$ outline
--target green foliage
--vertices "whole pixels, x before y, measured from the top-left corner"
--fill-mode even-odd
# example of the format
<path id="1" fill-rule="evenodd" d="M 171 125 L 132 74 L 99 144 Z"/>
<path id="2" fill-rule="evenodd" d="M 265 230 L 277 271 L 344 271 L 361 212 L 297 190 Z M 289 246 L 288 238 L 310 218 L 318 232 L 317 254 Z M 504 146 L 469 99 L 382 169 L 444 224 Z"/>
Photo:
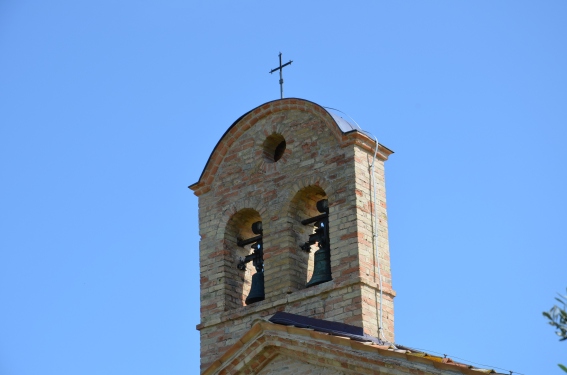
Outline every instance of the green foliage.
<path id="1" fill-rule="evenodd" d="M 566 309 L 567 303 L 567 295 L 563 295 L 559 294 L 559 298 L 555 298 L 563 306 L 561 307 L 556 305 L 551 308 L 549 312 L 543 312 L 543 315 L 549 320 L 548 324 L 549 324 L 556 328 L 556 334 L 560 337 L 560 341 L 567 340 L 567 313 Z"/>
<path id="2" fill-rule="evenodd" d="M 556 305 L 551 308 L 549 312 L 543 312 L 543 314 L 548 320 L 548 324 L 552 325 L 556 330 L 556 334 L 560 337 L 559 341 L 563 341 L 567 340 L 567 313 L 566 309 L 567 303 L 567 295 L 563 295 L 559 294 L 559 298 L 555 298 L 563 307 Z M 561 364 L 557 365 L 564 371 L 567 372 L 567 367 Z"/>

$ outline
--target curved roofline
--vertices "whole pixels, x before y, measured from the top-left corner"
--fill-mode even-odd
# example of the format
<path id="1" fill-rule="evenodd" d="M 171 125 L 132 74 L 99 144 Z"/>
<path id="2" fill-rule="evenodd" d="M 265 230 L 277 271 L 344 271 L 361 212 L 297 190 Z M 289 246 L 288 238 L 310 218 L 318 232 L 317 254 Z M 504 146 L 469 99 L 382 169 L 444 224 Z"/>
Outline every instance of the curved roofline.
<path id="1" fill-rule="evenodd" d="M 329 111 L 328 109 L 314 102 L 305 99 L 297 98 L 285 98 L 283 99 L 278 99 L 266 102 L 248 111 L 235 120 L 227 129 L 219 139 L 212 151 L 199 177 L 198 181 L 190 185 L 189 188 L 201 182 L 205 174 L 213 156 L 221 143 L 231 130 L 244 118 L 251 113 L 262 107 L 274 102 L 296 100 L 308 103 L 320 108 L 326 112 L 343 134 L 347 134 L 355 132 L 359 132 L 367 136 L 357 123 L 356 125 L 337 114 Z M 391 153 L 393 151 L 387 150 Z"/>

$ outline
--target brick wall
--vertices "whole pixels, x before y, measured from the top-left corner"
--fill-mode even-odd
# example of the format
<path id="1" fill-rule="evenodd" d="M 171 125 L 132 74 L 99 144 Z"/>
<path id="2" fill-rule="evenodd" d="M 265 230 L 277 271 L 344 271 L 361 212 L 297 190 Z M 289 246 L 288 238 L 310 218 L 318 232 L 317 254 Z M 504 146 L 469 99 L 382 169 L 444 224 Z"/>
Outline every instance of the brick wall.
<path id="1" fill-rule="evenodd" d="M 316 104 L 298 99 L 284 99 L 265 104 L 243 116 L 223 137 L 214 151 L 199 182 L 191 186 L 199 198 L 201 293 L 201 366 L 205 367 L 217 358 L 250 327 L 252 320 L 282 311 L 361 326 L 366 333 L 377 336 L 378 302 L 378 277 L 375 272 L 376 255 L 373 250 L 372 214 L 375 209 L 379 228 L 377 239 L 383 284 L 384 334 L 386 339 L 393 340 L 393 291 L 391 285 L 383 163 L 390 152 L 382 147 L 376 165 L 377 205 L 373 208 L 370 202 L 371 188 L 369 169 L 374 149 L 374 142 L 357 132 L 343 134 L 328 113 Z M 306 241 L 313 228 L 301 225 L 300 221 L 318 214 L 314 204 L 321 198 L 328 198 L 331 254 L 332 281 L 306 289 L 305 285 L 313 271 L 313 254 L 302 251 L 298 246 Z M 237 260 L 250 251 L 236 246 L 236 239 L 254 237 L 249 226 L 258 219 L 263 222 L 265 300 L 245 307 L 244 302 L 250 287 L 250 278 L 255 271 L 249 263 L 246 273 L 236 269 Z M 274 161 L 274 150 L 284 139 L 286 147 L 279 160 Z"/>
<path id="2" fill-rule="evenodd" d="M 346 373 L 342 371 L 327 367 L 324 367 L 316 365 L 283 355 L 279 355 L 271 361 L 268 365 L 258 372 L 258 375 L 295 375 L 299 374 L 306 375 L 345 375 Z"/>

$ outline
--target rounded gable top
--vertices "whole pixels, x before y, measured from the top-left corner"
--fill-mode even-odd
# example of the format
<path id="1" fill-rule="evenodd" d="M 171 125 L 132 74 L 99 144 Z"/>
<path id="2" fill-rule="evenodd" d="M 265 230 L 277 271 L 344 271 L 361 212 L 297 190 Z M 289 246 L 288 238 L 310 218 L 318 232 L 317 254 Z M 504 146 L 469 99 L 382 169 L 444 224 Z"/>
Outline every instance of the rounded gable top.
<path id="1" fill-rule="evenodd" d="M 189 186 L 189 188 L 195 190 L 200 183 L 206 180 L 207 170 L 212 169 L 211 173 L 215 173 L 218 166 L 213 160 L 219 152 L 224 154 L 229 146 L 225 145 L 223 141 L 228 138 L 237 137 L 262 118 L 270 114 L 287 110 L 300 110 L 315 113 L 328 119 L 328 123 L 337 125 L 334 132 L 341 139 L 341 133 L 345 135 L 354 132 L 358 132 L 367 137 L 367 135 L 359 125 L 354 120 L 350 120 L 343 117 L 339 110 L 324 107 L 316 103 L 304 99 L 296 98 L 285 98 L 267 102 L 247 112 L 234 121 L 221 137 L 213 149 L 197 182 Z M 240 124 L 246 124 L 242 127 L 239 127 Z M 390 154 L 393 151 L 388 150 Z M 384 146 L 380 145 L 381 149 Z"/>

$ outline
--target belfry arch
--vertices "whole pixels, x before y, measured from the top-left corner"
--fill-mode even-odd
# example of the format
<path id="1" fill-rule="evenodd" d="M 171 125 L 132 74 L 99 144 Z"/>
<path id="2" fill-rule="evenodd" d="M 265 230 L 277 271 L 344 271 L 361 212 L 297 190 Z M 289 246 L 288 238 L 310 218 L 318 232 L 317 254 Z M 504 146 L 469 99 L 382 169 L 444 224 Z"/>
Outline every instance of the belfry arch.
<path id="1" fill-rule="evenodd" d="M 253 265 L 246 266 L 244 270 L 239 269 L 237 266 L 241 260 L 251 253 L 251 245 L 242 246 L 238 246 L 238 241 L 254 237 L 257 235 L 251 230 L 254 223 L 263 221 L 260 215 L 256 210 L 250 208 L 245 208 L 238 211 L 231 216 L 226 225 L 224 232 L 223 244 L 225 251 L 224 269 L 225 279 L 225 310 L 228 311 L 240 307 L 245 306 L 245 300 L 250 291 L 252 277 L 255 272 Z"/>
<path id="2" fill-rule="evenodd" d="M 290 276 L 293 285 L 297 290 L 304 289 L 307 283 L 313 275 L 314 263 L 314 254 L 318 247 L 313 244 L 309 252 L 305 251 L 301 249 L 315 229 L 313 224 L 303 225 L 302 221 L 322 214 L 317 210 L 317 202 L 328 198 L 327 194 L 320 186 L 310 185 L 299 190 L 293 197 L 289 205 L 288 218 L 293 247 L 290 250 L 290 256 L 295 264 L 291 269 L 292 274 Z"/>

